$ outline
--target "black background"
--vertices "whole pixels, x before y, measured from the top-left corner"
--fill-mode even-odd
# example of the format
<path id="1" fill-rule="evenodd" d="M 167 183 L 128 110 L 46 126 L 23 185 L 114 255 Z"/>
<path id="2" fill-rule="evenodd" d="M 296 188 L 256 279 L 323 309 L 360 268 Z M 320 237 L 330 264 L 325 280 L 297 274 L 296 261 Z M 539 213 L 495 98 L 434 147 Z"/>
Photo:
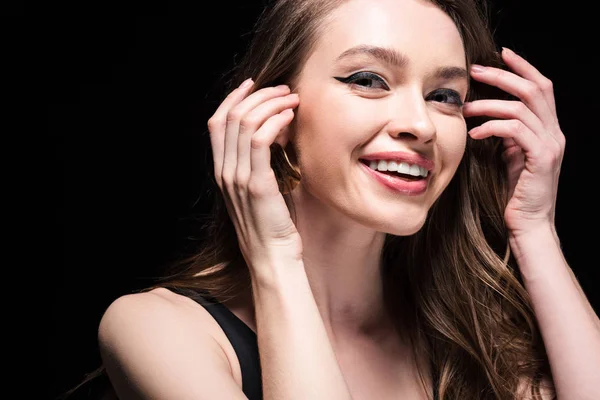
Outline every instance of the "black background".
<path id="1" fill-rule="evenodd" d="M 47 357 L 51 382 L 46 392 L 49 399 L 77 383 L 100 363 L 96 345 L 96 331 L 101 314 L 114 298 L 149 284 L 162 267 L 189 246 L 188 237 L 198 233 L 190 217 L 205 210 L 207 167 L 211 161 L 208 137 L 204 134 L 207 120 L 217 106 L 224 75 L 242 51 L 262 2 L 230 2 L 206 3 L 197 0 L 184 8 L 97 4 L 39 10 L 28 22 L 46 56 L 40 62 L 43 81 L 43 117 L 47 117 L 48 151 L 55 155 L 51 165 L 52 203 L 55 207 L 56 225 L 52 235 L 42 240 L 55 245 L 49 254 L 52 271 L 43 274 L 50 288 L 51 310 Z M 591 192 L 596 185 L 598 117 L 600 110 L 598 88 L 598 38 L 589 11 L 560 2 L 528 1 L 495 1 L 492 22 L 498 44 L 517 50 L 554 82 L 560 124 L 568 140 L 558 196 L 557 225 L 565 254 L 596 310 L 600 307 L 594 248 L 596 214 L 592 206 L 597 204 Z"/>

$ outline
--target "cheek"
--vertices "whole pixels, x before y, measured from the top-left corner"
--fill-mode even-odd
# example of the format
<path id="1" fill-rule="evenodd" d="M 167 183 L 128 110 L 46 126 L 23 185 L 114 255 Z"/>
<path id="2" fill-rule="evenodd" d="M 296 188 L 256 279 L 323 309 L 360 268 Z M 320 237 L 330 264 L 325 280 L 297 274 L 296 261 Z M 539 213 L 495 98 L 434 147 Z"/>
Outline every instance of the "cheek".
<path id="1" fill-rule="evenodd" d="M 347 96 L 342 96 L 338 93 L 318 93 L 318 91 L 312 91 L 312 95 L 305 94 L 302 98 L 302 105 L 298 108 L 295 139 L 300 164 L 310 167 L 307 163 L 319 163 L 323 168 L 335 160 L 337 164 L 349 162 L 355 149 L 368 140 L 369 134 L 373 132 L 375 119 L 371 111 L 365 107 L 357 107 L 357 99 Z"/>
<path id="2" fill-rule="evenodd" d="M 457 139 L 453 140 L 447 144 L 445 148 L 446 158 L 450 159 L 453 165 L 458 165 L 464 154 L 466 147 L 466 136 L 462 134 L 457 135 Z"/>
<path id="3" fill-rule="evenodd" d="M 443 156 L 444 164 L 447 167 L 451 167 L 454 171 L 458 166 L 464 154 L 466 147 L 467 136 L 466 129 L 466 124 L 455 122 L 448 123 L 447 120 L 445 124 L 439 125 L 444 127 L 442 132 L 438 133 L 438 142 L 437 144 Z"/>

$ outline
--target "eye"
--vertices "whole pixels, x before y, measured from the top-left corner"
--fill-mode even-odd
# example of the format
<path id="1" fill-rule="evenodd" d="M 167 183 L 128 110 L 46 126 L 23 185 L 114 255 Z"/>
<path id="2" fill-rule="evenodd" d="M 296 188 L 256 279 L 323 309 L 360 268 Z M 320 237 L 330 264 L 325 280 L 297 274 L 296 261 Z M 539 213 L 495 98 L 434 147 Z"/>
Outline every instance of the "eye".
<path id="1" fill-rule="evenodd" d="M 335 79 L 341 82 L 348 84 L 354 84 L 367 89 L 380 88 L 387 90 L 389 89 L 384 80 L 376 74 L 368 72 L 358 72 L 345 78 L 339 77 L 335 77 Z"/>
<path id="2" fill-rule="evenodd" d="M 441 89 L 434 92 L 429 97 L 435 101 L 446 103 L 453 104 L 459 107 L 463 106 L 463 101 L 462 103 L 461 97 L 459 93 L 453 90 L 447 89 Z"/>

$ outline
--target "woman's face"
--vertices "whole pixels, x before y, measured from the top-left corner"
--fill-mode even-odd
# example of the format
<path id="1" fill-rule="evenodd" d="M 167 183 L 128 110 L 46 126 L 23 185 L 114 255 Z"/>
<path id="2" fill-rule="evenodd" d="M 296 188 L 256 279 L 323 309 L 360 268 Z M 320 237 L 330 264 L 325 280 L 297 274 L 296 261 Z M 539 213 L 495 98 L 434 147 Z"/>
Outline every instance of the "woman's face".
<path id="1" fill-rule="evenodd" d="M 450 181 L 463 155 L 466 142 L 466 126 L 461 107 L 468 91 L 468 77 L 464 50 L 458 30 L 449 16 L 431 3 L 421 0 L 352 0 L 337 8 L 329 17 L 314 50 L 298 77 L 296 91 L 301 99 L 296 114 L 293 140 L 302 177 L 301 188 L 324 203 L 357 221 L 376 230 L 397 235 L 411 235 L 422 227 L 429 209 Z M 399 152 L 395 154 L 374 155 L 376 164 L 383 166 L 380 161 L 394 161 L 413 173 L 423 173 L 422 167 L 429 169 L 427 177 L 403 177 L 396 172 L 376 173 L 365 164 L 364 158 L 379 152 Z"/>

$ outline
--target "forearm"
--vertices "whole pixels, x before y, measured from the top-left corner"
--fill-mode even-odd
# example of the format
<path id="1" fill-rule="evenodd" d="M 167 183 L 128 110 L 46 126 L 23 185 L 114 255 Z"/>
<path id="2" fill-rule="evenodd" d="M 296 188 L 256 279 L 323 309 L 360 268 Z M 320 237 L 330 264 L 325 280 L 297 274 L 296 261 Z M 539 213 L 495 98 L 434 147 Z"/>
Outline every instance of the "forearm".
<path id="1" fill-rule="evenodd" d="M 558 239 L 553 230 L 549 227 L 533 234 L 511 239 L 511 245 L 520 268 L 525 286 L 530 296 L 550 363 L 558 399 L 600 399 L 600 322 L 574 275 L 563 256 Z"/>
<path id="2" fill-rule="evenodd" d="M 265 400 L 294 399 L 303 400 L 308 399 L 349 400 L 351 397 L 337 361 L 309 284 L 303 265 L 300 263 L 294 267 L 288 268 L 275 279 L 263 280 L 253 278 L 253 292 L 256 316 L 258 341 L 262 373 L 263 395 Z"/>

